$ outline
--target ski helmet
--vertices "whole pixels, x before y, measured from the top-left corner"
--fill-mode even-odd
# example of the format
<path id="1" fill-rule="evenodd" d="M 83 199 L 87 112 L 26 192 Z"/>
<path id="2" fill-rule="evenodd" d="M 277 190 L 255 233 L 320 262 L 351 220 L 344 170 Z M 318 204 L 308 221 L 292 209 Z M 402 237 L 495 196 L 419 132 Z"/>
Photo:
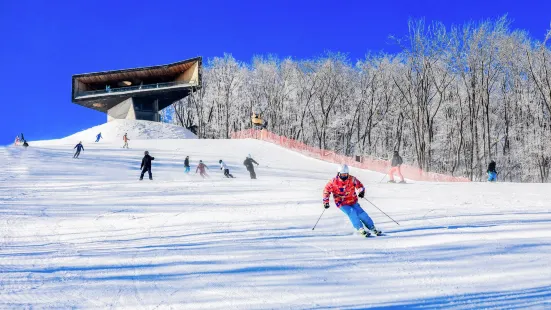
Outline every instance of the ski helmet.
<path id="1" fill-rule="evenodd" d="M 219 160 L 219 163 L 222 163 L 222 160 Z"/>
<path id="2" fill-rule="evenodd" d="M 144 155 L 149 155 L 149 153 L 150 152 L 146 151 L 145 150 Z"/>
<path id="3" fill-rule="evenodd" d="M 200 163 L 202 163 L 202 160 L 200 160 Z"/>
<path id="4" fill-rule="evenodd" d="M 337 171 L 340 175 L 341 173 L 343 174 L 347 174 L 349 173 L 349 169 L 347 165 L 346 164 L 342 164 L 344 165 L 339 166 Z"/>
<path id="5" fill-rule="evenodd" d="M 251 154 L 248 154 L 247 158 L 252 158 Z"/>

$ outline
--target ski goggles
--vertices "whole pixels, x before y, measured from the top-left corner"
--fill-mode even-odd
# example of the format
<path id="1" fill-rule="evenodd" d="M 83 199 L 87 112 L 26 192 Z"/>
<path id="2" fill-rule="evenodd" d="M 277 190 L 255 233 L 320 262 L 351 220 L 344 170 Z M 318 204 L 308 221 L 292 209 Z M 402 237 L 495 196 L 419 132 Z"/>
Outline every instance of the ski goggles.
<path id="1" fill-rule="evenodd" d="M 347 173 L 339 173 L 339 178 L 343 180 L 346 180 L 349 176 L 349 174 Z"/>

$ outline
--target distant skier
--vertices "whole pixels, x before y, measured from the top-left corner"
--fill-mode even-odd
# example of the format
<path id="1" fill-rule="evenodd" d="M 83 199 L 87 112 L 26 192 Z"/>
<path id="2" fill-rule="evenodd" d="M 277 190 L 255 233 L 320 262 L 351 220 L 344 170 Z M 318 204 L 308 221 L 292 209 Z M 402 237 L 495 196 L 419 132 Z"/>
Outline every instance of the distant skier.
<path id="1" fill-rule="evenodd" d="M 250 154 L 249 154 L 243 163 L 247 170 L 249 171 L 251 179 L 256 179 L 256 175 L 253 164 L 254 163 L 258 166 L 259 164 L 252 158 Z"/>
<path id="2" fill-rule="evenodd" d="M 377 230 L 372 220 L 367 213 L 363 210 L 358 202 L 358 197 L 363 198 L 365 194 L 365 189 L 362 183 L 357 179 L 349 174 L 349 170 L 348 166 L 344 164 L 338 168 L 337 176 L 330 180 L 325 187 L 323 193 L 323 204 L 326 209 L 330 207 L 329 200 L 332 193 L 336 206 L 348 216 L 352 224 L 359 234 L 366 237 L 370 236 L 372 234 L 367 230 L 371 230 L 376 235 L 382 235 L 381 231 Z M 355 194 L 357 189 L 360 194 Z M 364 228 L 364 224 L 367 229 Z"/>
<path id="3" fill-rule="evenodd" d="M 491 182 L 495 182 L 497 181 L 497 177 L 496 164 L 494 160 L 491 160 L 491 161 L 488 166 L 487 172 L 488 176 L 488 181 Z"/>
<path id="4" fill-rule="evenodd" d="M 394 153 L 391 163 L 391 168 L 389 172 L 389 176 L 390 178 L 389 183 L 395 183 L 394 178 L 394 173 L 396 172 L 401 179 L 400 183 L 406 183 L 402 174 L 401 175 L 401 171 L 400 167 L 403 162 L 403 161 L 397 150 L 395 150 Z"/>
<path id="5" fill-rule="evenodd" d="M 19 146 L 20 140 L 19 136 L 16 136 L 14 144 L 15 145 L 17 146 L 18 144 Z"/>
<path id="6" fill-rule="evenodd" d="M 225 163 L 221 160 L 219 160 L 220 168 L 222 171 L 223 169 L 224 175 L 228 178 L 234 178 L 232 174 L 230 174 L 229 169 Z"/>
<path id="7" fill-rule="evenodd" d="M 101 134 L 101 131 L 96 137 L 96 141 L 94 142 L 99 142 L 99 140 L 103 138 Z"/>
<path id="8" fill-rule="evenodd" d="M 145 151 L 144 154 L 141 165 L 142 172 L 141 173 L 140 180 L 144 180 L 143 179 L 145 172 L 148 172 L 149 176 L 149 179 L 152 180 L 152 176 L 151 167 L 152 163 L 150 162 L 155 159 L 154 157 L 150 156 L 148 151 Z"/>
<path id="9" fill-rule="evenodd" d="M 185 172 L 187 175 L 190 171 L 189 155 L 188 157 L 187 155 L 184 161 Z"/>
<path id="10" fill-rule="evenodd" d="M 73 157 L 74 158 L 79 158 L 80 152 L 85 149 L 83 147 L 81 140 L 74 148 L 75 149 L 77 149 Z"/>
<path id="11" fill-rule="evenodd" d="M 201 177 L 205 178 L 210 176 L 207 174 L 205 169 L 210 169 L 201 161 L 203 160 L 200 160 L 196 170 L 196 174 L 199 170 Z"/>
<path id="12" fill-rule="evenodd" d="M 130 140 L 127 136 L 127 133 L 125 133 L 123 137 L 123 139 L 124 143 L 123 148 L 129 148 L 128 143 L 129 139 Z"/>

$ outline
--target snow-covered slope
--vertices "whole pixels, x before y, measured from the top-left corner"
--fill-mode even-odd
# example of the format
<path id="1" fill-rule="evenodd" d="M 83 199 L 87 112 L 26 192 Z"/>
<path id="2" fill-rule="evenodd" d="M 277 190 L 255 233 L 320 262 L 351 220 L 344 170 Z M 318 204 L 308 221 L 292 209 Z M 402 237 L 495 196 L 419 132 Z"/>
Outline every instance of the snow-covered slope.
<path id="1" fill-rule="evenodd" d="M 164 123 L 152 122 L 140 120 L 113 120 L 113 121 L 96 126 L 82 131 L 59 140 L 57 142 L 77 143 L 81 140 L 83 143 L 94 142 L 98 133 L 101 133 L 104 140 L 108 142 L 121 142 L 124 134 L 127 133 L 129 139 L 134 140 L 165 139 L 197 139 L 196 135 L 185 128 L 178 126 Z M 55 141 L 46 142 L 50 145 Z"/>
<path id="2" fill-rule="evenodd" d="M 264 142 L 249 140 L 132 140 L 131 149 L 122 149 L 119 140 L 91 143 L 83 139 L 85 149 L 80 159 L 72 159 L 72 141 L 41 142 L 26 149 L 11 147 L 0 149 L 3 157 L 0 181 L 0 308 L 39 308 L 218 309 L 288 309 L 443 308 L 471 309 L 492 308 L 526 308 L 549 309 L 551 304 L 551 192 L 548 185 L 538 184 L 379 184 L 380 174 L 351 169 L 367 186 L 367 198 L 399 222 L 399 227 L 364 200 L 361 204 L 387 236 L 364 239 L 354 235 L 346 216 L 334 206 L 326 210 L 315 231 L 311 228 L 322 212 L 321 195 L 324 184 L 335 173 L 334 165 L 305 157 Z M 153 165 L 154 181 L 138 181 L 140 161 L 146 148 L 155 158 Z M 250 180 L 242 162 L 249 152 L 259 163 L 257 180 Z M 203 180 L 193 172 L 200 158 L 209 165 L 211 178 Z M 237 179 L 224 179 L 217 164 L 223 158 Z M 187 154 L 192 160 L 192 174 L 184 175 L 183 160 Z"/>

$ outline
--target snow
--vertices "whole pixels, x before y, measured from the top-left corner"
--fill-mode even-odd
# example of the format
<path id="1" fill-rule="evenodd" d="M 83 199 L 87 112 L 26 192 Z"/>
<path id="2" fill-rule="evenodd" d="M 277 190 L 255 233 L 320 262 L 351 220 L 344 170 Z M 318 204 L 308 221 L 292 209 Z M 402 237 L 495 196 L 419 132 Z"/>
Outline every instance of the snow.
<path id="1" fill-rule="evenodd" d="M 365 201 L 360 203 L 386 235 L 367 239 L 354 235 L 348 219 L 334 205 L 325 212 L 314 232 L 311 228 L 322 212 L 321 193 L 324 185 L 335 172 L 335 165 L 306 157 L 265 142 L 249 140 L 166 139 L 179 132 L 151 127 L 140 132 L 136 124 L 122 130 L 143 138 L 130 140 L 130 150 L 121 148 L 121 123 L 115 127 L 109 123 L 100 128 L 106 139 L 98 143 L 92 143 L 98 127 L 64 139 L 32 143 L 30 148 L 4 147 L 0 180 L 0 308 L 244 309 L 281 309 L 450 308 L 454 309 L 509 308 L 551 309 L 551 193 L 547 184 L 483 183 L 442 183 L 380 184 L 381 174 L 352 168 L 351 172 L 367 185 L 367 198 L 401 224 L 397 225 Z M 153 157 L 153 180 L 138 181 L 140 161 L 146 148 Z M 258 180 L 250 180 L 242 162 L 249 153 L 261 164 L 257 169 Z M 202 180 L 194 171 L 200 158 L 208 165 L 211 178 Z M 82 140 L 85 148 L 79 160 L 71 158 L 75 140 Z M 217 164 L 222 158 L 237 179 L 225 179 Z M 186 155 L 191 156 L 192 174 L 184 175 L 183 161 Z"/>
<path id="2" fill-rule="evenodd" d="M 125 132 L 130 140 L 170 139 L 197 139 L 196 135 L 186 128 L 170 124 L 138 120 L 128 120 L 118 119 L 82 131 L 62 139 L 46 142 L 47 145 L 51 145 L 54 143 L 72 143 L 77 144 L 80 140 L 84 143 L 90 143 L 95 142 L 97 134 L 101 133 L 103 138 L 99 141 L 108 142 L 120 142 L 122 147 L 123 142 L 122 138 Z M 42 145 L 42 141 L 38 141 L 38 146 Z M 37 141 L 31 142 L 35 147 Z"/>

